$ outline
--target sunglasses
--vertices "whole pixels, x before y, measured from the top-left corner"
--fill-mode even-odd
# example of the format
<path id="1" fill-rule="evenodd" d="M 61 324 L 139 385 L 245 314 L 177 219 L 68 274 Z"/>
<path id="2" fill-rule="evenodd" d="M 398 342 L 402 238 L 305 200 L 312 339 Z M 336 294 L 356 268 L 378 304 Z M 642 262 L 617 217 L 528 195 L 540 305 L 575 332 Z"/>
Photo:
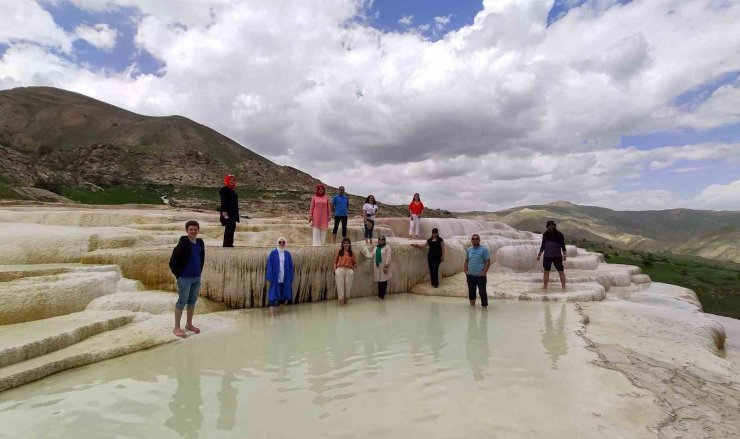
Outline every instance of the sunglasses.
<path id="1" fill-rule="evenodd" d="M 285 244 L 287 242 L 283 241 L 280 241 L 277 243 L 281 244 Z"/>
<path id="2" fill-rule="evenodd" d="M 475 241 L 479 241 L 481 239 L 479 238 L 471 238 L 471 240 Z"/>

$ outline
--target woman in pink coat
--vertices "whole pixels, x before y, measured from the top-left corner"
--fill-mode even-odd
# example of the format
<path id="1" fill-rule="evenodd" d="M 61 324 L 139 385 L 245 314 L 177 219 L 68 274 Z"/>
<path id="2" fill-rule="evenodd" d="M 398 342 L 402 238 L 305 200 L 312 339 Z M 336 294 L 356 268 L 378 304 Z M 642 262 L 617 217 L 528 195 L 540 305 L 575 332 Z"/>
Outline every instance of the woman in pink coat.
<path id="1" fill-rule="evenodd" d="M 316 189 L 316 193 L 311 199 L 309 218 L 309 224 L 312 225 L 313 233 L 313 246 L 320 246 L 324 243 L 331 213 L 330 203 L 326 193 L 325 187 L 323 184 L 319 184 Z"/>

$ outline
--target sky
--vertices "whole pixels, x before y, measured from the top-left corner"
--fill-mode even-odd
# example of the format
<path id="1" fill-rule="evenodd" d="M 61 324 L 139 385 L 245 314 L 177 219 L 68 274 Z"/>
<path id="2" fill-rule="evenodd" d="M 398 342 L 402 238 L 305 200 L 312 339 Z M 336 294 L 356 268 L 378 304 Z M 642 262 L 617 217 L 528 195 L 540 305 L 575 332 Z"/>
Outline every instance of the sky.
<path id="1" fill-rule="evenodd" d="M 418 191 L 426 205 L 455 211 L 492 210 L 561 200 L 622 210 L 689 208 L 740 211 L 740 0 L 270 0 L 0 0 L 0 89 L 44 84 L 79 92 L 138 113 L 155 116 L 179 114 L 209 126 L 279 164 L 297 167 L 333 186 L 343 185 L 351 192 L 395 204 L 406 203 Z"/>

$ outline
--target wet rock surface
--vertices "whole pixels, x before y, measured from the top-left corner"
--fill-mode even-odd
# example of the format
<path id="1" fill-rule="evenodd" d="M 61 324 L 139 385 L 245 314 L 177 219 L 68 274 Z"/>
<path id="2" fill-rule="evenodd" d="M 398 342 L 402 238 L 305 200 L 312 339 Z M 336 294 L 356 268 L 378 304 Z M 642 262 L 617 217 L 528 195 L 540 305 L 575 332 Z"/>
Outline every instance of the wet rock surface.
<path id="1" fill-rule="evenodd" d="M 133 207 L 96 209 L 52 205 L 28 207 L 0 207 L 0 220 L 7 224 L 0 232 L 0 391 L 67 369 L 173 342 L 189 343 L 172 335 L 172 311 L 176 300 L 174 280 L 166 264 L 187 219 L 198 219 L 208 248 L 196 324 L 208 333 L 227 331 L 249 316 L 251 311 L 224 311 L 230 308 L 260 308 L 266 305 L 265 262 L 277 236 L 287 236 L 295 264 L 294 303 L 336 300 L 332 259 L 339 244 L 310 247 L 311 228 L 302 221 L 280 218 L 246 219 L 239 225 L 235 248 L 220 248 L 222 230 L 211 213 Z M 542 264 L 535 259 L 541 236 L 501 224 L 475 220 L 423 219 L 422 234 L 437 226 L 446 243 L 446 257 L 440 268 L 441 284 L 437 289 L 429 285 L 426 251 L 411 246 L 405 235 L 407 220 L 386 218 L 377 227 L 389 237 L 393 260 L 389 294 L 411 293 L 432 296 L 467 297 L 467 284 L 462 269 L 471 233 L 479 233 L 493 260 L 487 279 L 492 309 L 503 301 L 560 302 L 581 312 L 579 333 L 597 356 L 597 365 L 621 372 L 636 386 L 649 391 L 658 399 L 665 414 L 663 421 L 646 427 L 646 437 L 738 437 L 736 418 L 740 408 L 738 321 L 705 315 L 694 293 L 681 287 L 654 283 L 636 267 L 605 263 L 602 256 L 569 245 L 566 266 L 567 289 L 561 289 L 557 273 L 551 273 L 549 290 L 542 290 Z M 349 231 L 358 260 L 351 297 L 375 296 L 371 260 L 358 255 L 372 248 L 360 240 L 362 223 L 354 217 Z"/>

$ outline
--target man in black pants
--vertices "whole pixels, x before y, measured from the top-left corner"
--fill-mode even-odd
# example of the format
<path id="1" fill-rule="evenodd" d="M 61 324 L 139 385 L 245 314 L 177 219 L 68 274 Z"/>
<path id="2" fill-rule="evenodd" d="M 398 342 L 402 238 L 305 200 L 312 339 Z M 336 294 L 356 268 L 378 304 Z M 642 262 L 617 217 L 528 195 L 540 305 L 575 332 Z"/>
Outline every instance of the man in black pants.
<path id="1" fill-rule="evenodd" d="M 567 257 L 564 235 L 556 229 L 556 225 L 554 221 L 550 220 L 546 223 L 547 230 L 543 235 L 541 247 L 537 256 L 538 261 L 544 252 L 543 265 L 544 270 L 543 279 L 543 290 L 547 291 L 550 271 L 553 264 L 558 272 L 563 292 L 566 288 L 566 281 L 563 263 Z"/>
<path id="2" fill-rule="evenodd" d="M 223 247 L 233 247 L 234 235 L 236 228 L 236 223 L 240 222 L 238 200 L 238 196 L 235 190 L 236 184 L 234 175 L 227 175 L 224 180 L 224 186 L 219 191 L 221 201 L 220 210 L 220 222 L 225 228 L 223 243 Z"/>
<path id="3" fill-rule="evenodd" d="M 332 235 L 333 242 L 335 242 L 339 226 L 341 222 L 341 228 L 342 238 L 346 237 L 347 222 L 348 218 L 349 199 L 345 192 L 345 188 L 341 185 L 338 189 L 339 193 L 332 198 L 332 204 L 334 211 L 334 225 Z"/>
<path id="4" fill-rule="evenodd" d="M 476 300 L 476 288 L 481 298 L 481 304 L 484 309 L 488 307 L 488 298 L 486 289 L 487 279 L 487 272 L 491 265 L 490 253 L 486 247 L 481 244 L 480 236 L 474 233 L 471 238 L 471 245 L 466 252 L 466 258 L 464 264 L 464 269 L 467 279 L 470 306 L 474 308 Z"/>

